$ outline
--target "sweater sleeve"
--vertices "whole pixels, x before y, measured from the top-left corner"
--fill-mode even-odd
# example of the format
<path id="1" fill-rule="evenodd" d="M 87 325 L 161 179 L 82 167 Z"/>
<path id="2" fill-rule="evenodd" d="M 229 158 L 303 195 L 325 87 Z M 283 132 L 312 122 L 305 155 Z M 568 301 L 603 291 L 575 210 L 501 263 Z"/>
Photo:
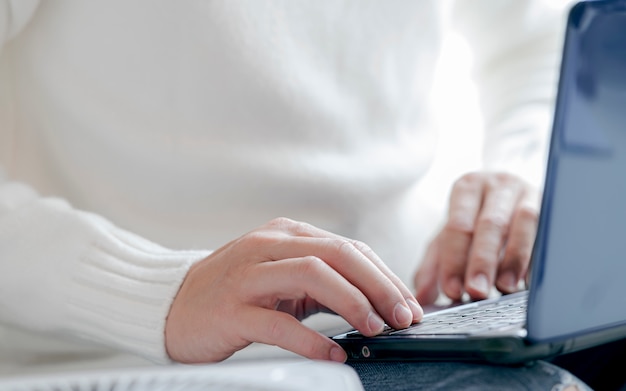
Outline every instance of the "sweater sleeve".
<path id="1" fill-rule="evenodd" d="M 39 332 L 56 333 L 93 341 L 134 353 L 157 362 L 164 362 L 168 360 L 164 345 L 164 327 L 169 308 L 191 264 L 207 256 L 206 252 L 169 250 L 120 229 L 101 217 L 73 209 L 61 199 L 42 198 L 25 185 L 5 181 L 0 186 L 0 321 Z"/>
<path id="2" fill-rule="evenodd" d="M 207 256 L 209 252 L 169 250 L 118 228 L 102 217 L 75 209 L 61 199 L 42 197 L 26 184 L 11 182 L 0 174 L 0 323 L 39 332 L 91 341 L 136 354 L 157 362 L 168 362 L 164 341 L 165 321 L 171 304 L 191 264 Z M 0 49 L 20 32 L 36 12 L 38 0 L 0 0 Z M 0 161 L 7 163 L 10 157 L 0 155 Z M 3 116 L 0 126 L 7 122 Z M 0 145 L 0 152 L 7 150 Z M 7 114 L 5 110 L 0 110 L 0 114 Z M 0 136 L 0 142 L 8 141 Z"/>
<path id="3" fill-rule="evenodd" d="M 485 133 L 483 155 L 484 168 L 488 170 L 503 170 L 518 174 L 535 186 L 541 187 L 553 113 L 567 6 L 568 0 L 532 0 L 527 1 L 509 0 L 495 3 L 491 1 L 458 1 L 453 11 L 453 27 L 465 36 L 473 52 L 474 75 L 479 94 Z"/>

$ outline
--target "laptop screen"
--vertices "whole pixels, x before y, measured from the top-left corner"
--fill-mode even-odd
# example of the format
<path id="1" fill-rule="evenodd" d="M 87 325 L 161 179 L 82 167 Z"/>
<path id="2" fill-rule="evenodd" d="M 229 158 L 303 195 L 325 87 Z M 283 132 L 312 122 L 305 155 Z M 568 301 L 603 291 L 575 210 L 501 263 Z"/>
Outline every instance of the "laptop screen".
<path id="1" fill-rule="evenodd" d="M 626 1 L 595 1 L 581 3 L 574 7 L 569 16 L 556 111 L 539 229 L 534 251 L 529 301 L 528 330 L 530 339 L 536 341 L 548 341 L 626 323 Z"/>

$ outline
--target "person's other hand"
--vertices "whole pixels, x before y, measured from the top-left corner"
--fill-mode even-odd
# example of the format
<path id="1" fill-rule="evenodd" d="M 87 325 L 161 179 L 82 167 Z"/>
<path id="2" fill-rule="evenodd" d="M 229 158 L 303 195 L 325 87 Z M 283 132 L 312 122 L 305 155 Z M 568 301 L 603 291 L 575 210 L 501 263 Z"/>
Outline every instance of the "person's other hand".
<path id="1" fill-rule="evenodd" d="M 468 173 L 456 181 L 451 191 L 448 218 L 442 229 L 429 244 L 424 258 L 415 276 L 416 298 L 423 304 L 432 304 L 442 291 L 451 300 L 460 300 L 465 291 L 473 300 L 486 298 L 494 285 L 501 293 L 511 293 L 518 290 L 519 283 L 526 275 L 536 232 L 539 212 L 539 192 L 517 177 L 508 173 Z"/>
<path id="2" fill-rule="evenodd" d="M 345 361 L 346 356 L 341 347 L 329 338 L 304 326 L 299 320 L 319 311 L 330 311 L 342 316 L 364 335 L 372 336 L 382 332 L 385 322 L 395 328 L 404 328 L 421 319 L 423 312 L 410 290 L 391 272 L 374 252 L 363 243 L 341 237 L 307 224 L 283 218 L 278 218 L 227 244 L 191 267 L 171 307 L 165 330 L 166 349 L 172 360 L 189 363 L 212 362 L 224 359 L 253 342 L 275 345 L 312 359 Z"/>

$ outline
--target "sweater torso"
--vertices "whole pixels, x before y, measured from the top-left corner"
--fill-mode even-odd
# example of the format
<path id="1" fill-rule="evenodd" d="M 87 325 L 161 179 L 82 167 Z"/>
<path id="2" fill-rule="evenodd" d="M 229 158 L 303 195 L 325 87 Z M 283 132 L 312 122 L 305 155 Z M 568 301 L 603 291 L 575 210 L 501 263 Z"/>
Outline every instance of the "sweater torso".
<path id="1" fill-rule="evenodd" d="M 357 4 L 329 2 L 191 2 L 183 4 L 151 1 L 87 3 L 76 1 L 42 3 L 22 33 L 5 48 L 15 101 L 9 141 L 13 148 L 6 164 L 12 178 L 34 185 L 41 193 L 66 198 L 76 207 L 102 214 L 117 224 L 167 246 L 213 248 L 276 216 L 288 216 L 368 241 L 368 214 L 401 201 L 427 168 L 434 151 L 435 134 L 428 127 L 428 95 L 439 42 L 437 9 L 431 2 L 412 2 Z"/>

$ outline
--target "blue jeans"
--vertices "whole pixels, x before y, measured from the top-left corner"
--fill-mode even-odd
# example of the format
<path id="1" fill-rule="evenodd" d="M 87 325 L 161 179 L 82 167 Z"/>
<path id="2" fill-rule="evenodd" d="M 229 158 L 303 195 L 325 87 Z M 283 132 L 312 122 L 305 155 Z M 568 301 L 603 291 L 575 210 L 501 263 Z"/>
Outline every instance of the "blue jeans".
<path id="1" fill-rule="evenodd" d="M 393 391 L 400 390 L 473 390 L 481 391 L 490 390 L 518 390 L 585 391 L 592 389 L 570 373 L 550 363 L 542 361 L 537 361 L 524 366 L 514 367 L 471 363 L 449 362 L 367 362 L 349 363 L 357 372 L 366 391 L 377 390 Z"/>

